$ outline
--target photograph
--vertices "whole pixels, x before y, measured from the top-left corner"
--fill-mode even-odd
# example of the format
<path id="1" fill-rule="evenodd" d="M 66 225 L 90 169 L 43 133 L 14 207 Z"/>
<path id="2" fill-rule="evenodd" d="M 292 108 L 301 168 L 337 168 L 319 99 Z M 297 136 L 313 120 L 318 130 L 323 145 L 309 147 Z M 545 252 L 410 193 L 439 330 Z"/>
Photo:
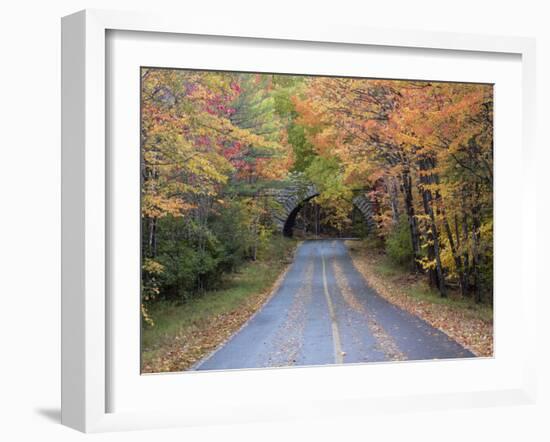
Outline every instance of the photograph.
<path id="1" fill-rule="evenodd" d="M 493 84 L 420 79 L 376 78 L 283 73 L 222 71 L 141 66 L 140 74 L 141 310 L 127 313 L 141 316 L 141 374 L 214 370 L 255 369 L 493 357 Z"/>

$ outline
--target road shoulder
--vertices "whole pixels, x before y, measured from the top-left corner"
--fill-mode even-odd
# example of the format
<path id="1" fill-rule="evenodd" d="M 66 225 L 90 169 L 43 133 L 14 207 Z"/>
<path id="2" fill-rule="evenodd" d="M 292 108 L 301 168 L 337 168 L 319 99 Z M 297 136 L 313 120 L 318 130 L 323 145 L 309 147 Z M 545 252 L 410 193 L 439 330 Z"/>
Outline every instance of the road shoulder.
<path id="1" fill-rule="evenodd" d="M 287 244 L 287 255 L 283 260 L 276 254 L 264 262 L 250 263 L 249 268 L 231 276 L 230 290 L 208 293 L 188 304 L 167 306 L 165 312 L 159 312 L 163 320 L 165 327 L 147 340 L 151 344 L 145 347 L 142 340 L 142 374 L 149 373 L 173 372 L 189 370 L 225 344 L 233 336 L 259 311 L 264 307 L 278 289 L 293 261 L 293 257 L 299 246 L 298 242 Z M 246 282 L 250 287 L 243 291 L 242 286 Z M 233 296 L 233 292 L 237 290 L 239 290 L 238 296 Z M 143 331 L 152 334 L 152 330 Z"/>
<path id="2" fill-rule="evenodd" d="M 360 241 L 345 241 L 354 265 L 371 287 L 382 297 L 391 303 L 412 314 L 417 316 L 443 332 L 476 355 L 482 357 L 493 357 L 493 332 L 492 317 L 488 315 L 487 309 L 481 311 L 481 307 L 459 301 L 453 305 L 453 301 L 441 302 L 435 298 L 411 296 L 410 292 L 418 285 L 418 279 L 414 275 L 405 273 L 389 275 L 380 275 L 380 268 L 383 257 L 379 252 L 366 248 Z"/>

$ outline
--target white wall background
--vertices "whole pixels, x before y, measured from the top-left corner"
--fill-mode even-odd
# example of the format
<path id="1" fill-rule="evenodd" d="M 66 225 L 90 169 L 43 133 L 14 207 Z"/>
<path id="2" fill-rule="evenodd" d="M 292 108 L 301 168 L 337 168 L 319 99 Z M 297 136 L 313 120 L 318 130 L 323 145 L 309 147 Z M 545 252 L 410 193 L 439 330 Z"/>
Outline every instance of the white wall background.
<path id="1" fill-rule="evenodd" d="M 11 441 L 41 439 L 63 441 L 83 440 L 87 436 L 101 441 L 202 440 L 338 440 L 349 439 L 462 441 L 467 440 L 530 441 L 549 440 L 550 393 L 549 328 L 545 320 L 550 292 L 544 283 L 546 250 L 550 250 L 548 227 L 549 223 L 547 169 L 550 159 L 545 134 L 550 117 L 548 106 L 550 102 L 550 16 L 544 1 L 416 0 L 373 1 L 369 0 L 307 0 L 245 1 L 203 0 L 199 2 L 158 0 L 71 0 L 44 1 L 21 0 L 3 3 L 0 14 L 0 52 L 2 63 L 0 73 L 0 440 Z M 84 8 L 106 8 L 128 10 L 166 10 L 184 16 L 215 14 L 228 20 L 237 15 L 260 21 L 295 20 L 345 23 L 381 28 L 398 28 L 530 36 L 536 37 L 538 46 L 538 134 L 539 250 L 538 263 L 541 320 L 539 325 L 540 371 L 540 399 L 537 405 L 531 406 L 372 416 L 359 420 L 341 419 L 318 422 L 298 422 L 177 430 L 167 430 L 86 436 L 59 425 L 60 287 L 60 17 Z"/>

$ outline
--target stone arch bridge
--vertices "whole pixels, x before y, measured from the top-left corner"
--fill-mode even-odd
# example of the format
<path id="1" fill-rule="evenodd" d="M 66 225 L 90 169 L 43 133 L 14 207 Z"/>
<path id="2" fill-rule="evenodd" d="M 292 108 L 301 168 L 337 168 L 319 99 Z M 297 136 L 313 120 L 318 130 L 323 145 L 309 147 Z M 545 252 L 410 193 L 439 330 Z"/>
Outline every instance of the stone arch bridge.
<path id="1" fill-rule="evenodd" d="M 273 210 L 272 214 L 274 222 L 280 232 L 287 236 L 292 236 L 292 234 L 297 215 L 305 203 L 319 195 L 319 190 L 312 184 L 305 186 L 290 186 L 283 189 L 273 190 L 270 194 L 278 204 Z M 373 230 L 377 227 L 373 215 L 372 203 L 363 191 L 352 198 L 353 204 L 363 216 L 365 220 L 369 230 Z"/>

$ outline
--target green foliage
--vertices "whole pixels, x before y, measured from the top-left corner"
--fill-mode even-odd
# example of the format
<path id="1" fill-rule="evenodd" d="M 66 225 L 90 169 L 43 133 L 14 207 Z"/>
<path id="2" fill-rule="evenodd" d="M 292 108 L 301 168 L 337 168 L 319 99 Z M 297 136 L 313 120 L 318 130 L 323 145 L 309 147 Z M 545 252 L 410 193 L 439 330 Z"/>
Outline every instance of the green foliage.
<path id="1" fill-rule="evenodd" d="M 249 233 L 246 228 L 246 215 L 243 202 L 237 198 L 234 200 L 230 200 L 219 209 L 216 216 L 212 216 L 210 222 L 212 230 L 217 238 L 223 238 L 223 245 L 219 271 L 234 272 L 248 255 L 247 250 L 251 241 Z"/>
<path id="2" fill-rule="evenodd" d="M 161 275 L 161 299 L 185 299 L 195 291 L 202 289 L 216 283 L 216 277 L 217 271 L 223 258 L 223 247 L 217 237 L 210 231 L 190 220 L 186 220 L 182 218 L 166 217 L 159 220 L 158 235 L 158 253 L 156 260 L 162 265 L 164 270 Z"/>
<path id="3" fill-rule="evenodd" d="M 290 172 L 305 172 L 317 154 L 313 145 L 310 141 L 308 136 L 312 130 L 302 125 L 297 122 L 298 113 L 292 98 L 299 94 L 304 82 L 302 77 L 279 76 L 273 81 L 281 86 L 274 95 L 274 104 L 276 112 L 282 117 L 287 119 L 286 133 L 288 142 L 292 147 L 294 155 L 294 160 Z"/>
<path id="4" fill-rule="evenodd" d="M 199 223 L 195 220 L 181 217 L 166 216 L 158 220 L 156 232 L 156 255 L 154 259 L 146 257 L 142 268 L 143 280 L 142 297 L 145 309 L 155 300 L 184 301 L 207 290 L 211 290 L 219 286 L 224 274 L 235 272 L 247 261 L 265 257 L 270 251 L 272 236 L 271 218 L 259 201 L 253 198 L 234 197 L 216 204 L 216 210 L 211 211 L 206 223 Z"/>
<path id="5" fill-rule="evenodd" d="M 412 264 L 414 258 L 409 226 L 405 217 L 402 217 L 398 223 L 393 228 L 387 237 L 385 249 L 388 256 L 394 263 L 401 265 L 407 265 Z"/>
<path id="6" fill-rule="evenodd" d="M 288 140 L 293 148 L 295 159 L 292 170 L 298 172 L 304 172 L 310 167 L 312 162 L 316 155 L 314 147 L 308 140 L 306 129 L 299 124 L 291 123 L 288 128 Z"/>
<path id="7" fill-rule="evenodd" d="M 321 194 L 314 200 L 325 209 L 325 222 L 330 225 L 338 229 L 342 229 L 350 223 L 349 215 L 353 207 L 351 202 L 352 196 L 351 190 L 344 183 L 341 165 L 337 157 L 316 156 L 312 160 L 310 166 L 306 169 L 306 174 L 310 181 L 314 183 L 319 190 Z"/>

